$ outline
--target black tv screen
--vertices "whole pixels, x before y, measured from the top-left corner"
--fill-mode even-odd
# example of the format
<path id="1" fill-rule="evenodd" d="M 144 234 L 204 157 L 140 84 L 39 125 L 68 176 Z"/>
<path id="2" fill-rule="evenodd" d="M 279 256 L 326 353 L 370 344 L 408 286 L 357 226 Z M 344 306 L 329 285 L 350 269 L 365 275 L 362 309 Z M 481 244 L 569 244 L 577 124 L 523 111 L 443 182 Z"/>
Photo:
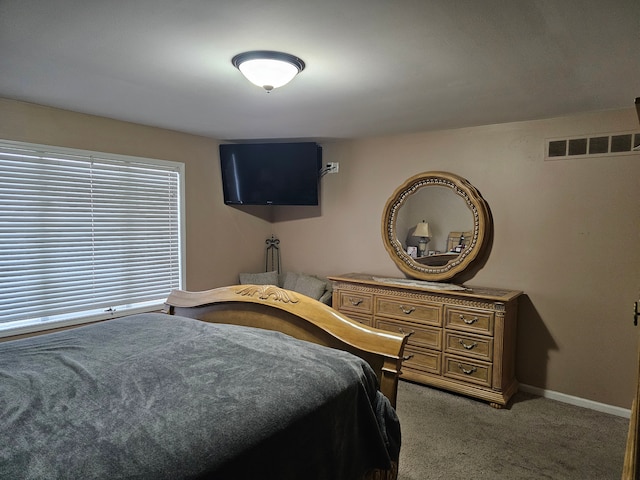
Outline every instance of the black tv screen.
<path id="1" fill-rule="evenodd" d="M 319 188 L 320 170 L 322 166 L 322 148 L 314 142 L 292 143 L 221 144 L 219 148 L 224 200 L 225 204 L 238 205 L 319 205 Z"/>

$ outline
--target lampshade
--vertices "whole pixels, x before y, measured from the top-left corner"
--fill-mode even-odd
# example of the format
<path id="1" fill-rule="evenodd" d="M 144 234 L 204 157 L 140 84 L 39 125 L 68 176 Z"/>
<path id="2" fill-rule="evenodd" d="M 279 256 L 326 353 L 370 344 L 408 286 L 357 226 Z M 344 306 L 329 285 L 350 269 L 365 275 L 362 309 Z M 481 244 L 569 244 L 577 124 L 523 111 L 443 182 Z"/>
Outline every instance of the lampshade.
<path id="1" fill-rule="evenodd" d="M 414 237 L 431 237 L 430 229 L 429 228 L 429 224 L 423 221 L 417 224 L 415 230 L 413 234 Z"/>
<path id="2" fill-rule="evenodd" d="M 305 63 L 299 58 L 286 53 L 271 51 L 252 51 L 239 54 L 233 57 L 232 64 L 239 69 L 244 76 L 251 82 L 256 85 L 263 88 L 268 92 L 275 88 L 280 87 L 288 83 L 300 72 L 305 68 Z"/>

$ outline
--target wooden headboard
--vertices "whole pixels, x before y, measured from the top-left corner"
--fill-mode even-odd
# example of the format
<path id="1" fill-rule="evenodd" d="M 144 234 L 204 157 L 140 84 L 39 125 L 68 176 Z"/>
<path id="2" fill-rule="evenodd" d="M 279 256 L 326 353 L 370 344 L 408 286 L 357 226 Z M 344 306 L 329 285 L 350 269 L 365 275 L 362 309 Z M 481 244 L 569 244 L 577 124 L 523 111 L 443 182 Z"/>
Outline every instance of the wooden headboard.
<path id="1" fill-rule="evenodd" d="M 406 340 L 406 336 L 366 326 L 352 320 L 328 306 L 309 297 L 271 285 L 236 285 L 198 292 L 174 290 L 166 300 L 166 313 L 178 315 L 210 322 L 240 325 L 279 331 L 299 339 L 350 352 L 362 358 L 370 364 L 376 373 L 380 384 L 380 390 L 395 408 L 397 392 L 397 384 Z"/>

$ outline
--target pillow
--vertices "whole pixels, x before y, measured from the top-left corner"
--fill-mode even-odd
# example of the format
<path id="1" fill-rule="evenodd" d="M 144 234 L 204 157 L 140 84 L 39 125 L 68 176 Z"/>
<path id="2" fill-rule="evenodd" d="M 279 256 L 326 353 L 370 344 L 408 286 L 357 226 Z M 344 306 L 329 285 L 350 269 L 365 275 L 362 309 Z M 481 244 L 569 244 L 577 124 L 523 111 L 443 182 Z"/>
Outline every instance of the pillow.
<path id="1" fill-rule="evenodd" d="M 303 274 L 299 274 L 296 281 L 295 286 L 292 290 L 315 299 L 318 300 L 322 297 L 326 289 L 326 283 L 320 279 L 307 275 Z"/>
<path id="2" fill-rule="evenodd" d="M 299 275 L 298 273 L 288 272 L 286 274 L 282 285 L 284 289 L 295 291 L 296 285 Z"/>
<path id="3" fill-rule="evenodd" d="M 272 272 L 256 273 L 239 273 L 240 284 L 268 285 L 278 285 L 278 275 L 277 271 L 270 271 Z"/>

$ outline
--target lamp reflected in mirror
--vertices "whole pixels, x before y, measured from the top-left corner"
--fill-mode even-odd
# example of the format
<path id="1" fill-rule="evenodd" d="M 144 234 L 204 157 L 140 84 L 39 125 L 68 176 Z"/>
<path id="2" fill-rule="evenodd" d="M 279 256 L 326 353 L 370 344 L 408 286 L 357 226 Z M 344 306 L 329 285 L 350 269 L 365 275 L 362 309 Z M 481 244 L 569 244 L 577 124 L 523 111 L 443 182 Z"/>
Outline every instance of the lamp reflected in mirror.
<path id="1" fill-rule="evenodd" d="M 424 221 L 417 224 L 414 231 L 413 236 L 419 238 L 418 249 L 418 257 L 424 257 L 426 252 L 426 245 L 430 240 L 432 235 L 430 231 L 429 224 Z"/>

